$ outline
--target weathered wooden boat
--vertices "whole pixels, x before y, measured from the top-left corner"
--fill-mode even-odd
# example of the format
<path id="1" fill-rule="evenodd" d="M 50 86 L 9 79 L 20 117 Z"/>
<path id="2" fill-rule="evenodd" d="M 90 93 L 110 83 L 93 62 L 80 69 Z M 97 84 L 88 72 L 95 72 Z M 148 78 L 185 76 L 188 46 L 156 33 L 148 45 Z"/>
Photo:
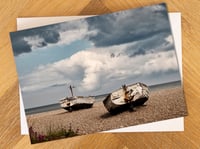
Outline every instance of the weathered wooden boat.
<path id="1" fill-rule="evenodd" d="M 119 89 L 109 94 L 108 95 L 103 101 L 103 103 L 106 109 L 112 114 L 118 113 L 129 108 L 130 106 L 134 106 L 133 107 L 142 105 L 148 100 L 149 96 L 149 91 L 148 86 L 142 83 L 139 82 L 134 84 L 128 85 L 124 85 Z"/>
<path id="2" fill-rule="evenodd" d="M 60 106 L 64 109 L 69 111 L 70 112 L 74 110 L 84 109 L 86 108 L 90 108 L 92 107 L 94 102 L 94 98 L 92 97 L 85 97 L 77 96 L 79 97 L 74 96 L 72 97 L 67 97 L 64 99 L 60 100 Z"/>
<path id="3" fill-rule="evenodd" d="M 75 96 L 74 97 L 72 88 L 75 88 L 70 85 L 70 88 L 69 86 L 72 95 L 71 97 L 67 97 L 61 100 L 60 101 L 60 106 L 64 109 L 69 111 L 70 112 L 74 110 L 77 110 L 81 109 L 90 108 L 93 106 L 95 100 L 94 97 L 90 96 L 86 97 L 82 96 Z"/>

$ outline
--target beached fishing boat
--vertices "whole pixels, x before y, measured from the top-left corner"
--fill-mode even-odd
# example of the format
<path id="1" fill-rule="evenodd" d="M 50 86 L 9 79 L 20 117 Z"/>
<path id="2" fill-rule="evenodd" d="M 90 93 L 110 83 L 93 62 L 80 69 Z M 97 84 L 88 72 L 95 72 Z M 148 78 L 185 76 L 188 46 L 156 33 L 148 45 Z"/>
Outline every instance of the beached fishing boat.
<path id="1" fill-rule="evenodd" d="M 62 108 L 71 112 L 71 111 L 81 109 L 90 108 L 92 107 L 94 102 L 94 98 L 92 97 L 67 97 L 67 98 L 60 100 L 60 105 Z"/>
<path id="2" fill-rule="evenodd" d="M 149 90 L 147 86 L 147 85 L 144 84 L 139 82 L 140 83 L 137 83 L 129 85 L 124 85 L 119 89 L 109 94 L 103 101 L 103 103 L 106 109 L 112 114 L 114 114 L 120 112 L 120 111 L 128 109 L 129 107 L 133 107 L 142 105 L 148 100 L 149 96 Z"/>
<path id="3" fill-rule="evenodd" d="M 72 87 L 73 88 L 70 84 L 70 88 L 69 86 L 72 95 L 71 97 L 67 97 L 61 100 L 60 101 L 60 106 L 64 109 L 69 111 L 70 112 L 74 110 L 84 109 L 86 108 L 90 108 L 92 107 L 95 100 L 94 97 L 88 96 L 89 97 L 79 96 L 74 96 L 73 93 Z"/>

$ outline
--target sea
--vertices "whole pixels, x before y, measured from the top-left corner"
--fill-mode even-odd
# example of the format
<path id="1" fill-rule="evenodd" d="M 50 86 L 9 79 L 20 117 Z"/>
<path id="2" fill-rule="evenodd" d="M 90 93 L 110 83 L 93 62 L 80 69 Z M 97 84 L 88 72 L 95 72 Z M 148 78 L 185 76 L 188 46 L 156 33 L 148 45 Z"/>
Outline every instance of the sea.
<path id="1" fill-rule="evenodd" d="M 37 107 L 26 109 L 25 110 L 26 115 L 30 115 L 39 113 L 51 111 L 56 110 L 62 109 L 61 108 L 59 103 L 54 103 L 56 104 L 53 104 Z M 158 84 L 149 86 L 150 93 L 152 91 L 158 91 L 156 90 L 171 88 L 176 87 L 180 87 L 182 85 L 181 81 L 173 81 L 175 82 L 170 82 L 162 84 Z M 105 100 L 105 98 L 109 93 L 106 94 L 94 96 L 95 100 L 95 102 L 103 101 L 104 98 Z"/>

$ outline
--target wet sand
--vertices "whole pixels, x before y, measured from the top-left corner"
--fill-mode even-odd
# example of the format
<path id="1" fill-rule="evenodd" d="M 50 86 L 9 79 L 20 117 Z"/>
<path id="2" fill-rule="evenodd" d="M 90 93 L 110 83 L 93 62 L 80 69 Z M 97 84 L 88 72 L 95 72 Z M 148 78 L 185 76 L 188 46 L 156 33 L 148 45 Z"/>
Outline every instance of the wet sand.
<path id="1" fill-rule="evenodd" d="M 187 114 L 186 106 L 183 93 L 182 88 L 177 87 L 172 89 L 164 89 L 150 92 L 150 96 L 149 100 L 145 104 L 146 106 L 135 107 L 136 112 L 125 111 L 120 113 L 116 115 L 110 115 L 108 111 L 105 108 L 102 102 L 98 102 L 94 103 L 93 107 L 89 109 L 84 109 L 76 111 L 70 112 L 63 109 L 47 112 L 37 114 L 29 115 L 27 117 L 28 125 L 33 127 L 34 131 L 36 131 L 42 134 L 46 134 L 49 129 L 53 129 L 64 128 L 68 129 L 71 124 L 73 130 L 78 130 L 80 135 L 88 134 L 113 129 L 119 128 L 141 124 L 152 122 L 184 116 L 188 115 Z"/>

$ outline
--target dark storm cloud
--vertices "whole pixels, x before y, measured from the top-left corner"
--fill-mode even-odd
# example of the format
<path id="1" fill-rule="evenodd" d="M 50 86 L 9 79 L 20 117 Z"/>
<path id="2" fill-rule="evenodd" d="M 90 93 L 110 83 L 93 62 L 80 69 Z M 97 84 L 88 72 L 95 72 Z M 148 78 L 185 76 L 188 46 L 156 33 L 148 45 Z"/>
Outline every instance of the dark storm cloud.
<path id="1" fill-rule="evenodd" d="M 54 30 L 47 26 L 48 27 L 43 27 L 32 29 L 15 32 L 10 33 L 10 35 L 12 43 L 14 55 L 16 56 L 22 53 L 27 53 L 32 51 L 32 46 L 34 46 L 30 44 L 24 39 L 27 38 L 36 36 L 44 40 L 40 42 L 37 46 L 39 48 L 46 46 L 47 46 L 48 43 L 57 43 L 59 41 L 60 37 L 59 32 L 55 30 Z"/>
<path id="2" fill-rule="evenodd" d="M 151 6 L 142 8 L 125 11 L 117 12 L 117 13 L 100 16 L 96 17 L 88 18 L 87 21 L 89 25 L 89 30 L 96 30 L 98 34 L 93 34 L 88 36 L 88 39 L 93 42 L 95 46 L 100 47 L 102 47 L 122 44 L 137 41 L 146 39 L 155 35 L 156 34 L 162 33 L 171 34 L 170 32 L 170 28 L 166 7 L 163 3 L 159 5 Z"/>
<path id="3" fill-rule="evenodd" d="M 13 52 L 15 56 L 16 56 L 22 53 L 27 53 L 32 51 L 30 45 L 25 41 L 21 38 L 14 38 L 12 35 L 11 38 L 13 48 Z"/>
<path id="4" fill-rule="evenodd" d="M 46 31 L 41 31 L 41 33 L 39 33 L 39 36 L 43 38 L 44 39 L 46 43 L 57 43 L 59 41 L 60 37 L 59 32 L 55 30 L 44 30 Z"/>
<path id="5" fill-rule="evenodd" d="M 162 51 L 174 50 L 174 46 L 173 43 L 170 42 L 165 39 L 168 37 L 168 33 L 159 33 L 161 34 L 157 34 L 145 40 L 138 41 L 137 43 L 127 47 L 126 50 L 127 53 L 132 57 L 132 56 L 143 55 L 149 53 L 153 53 L 157 52 Z"/>
<path id="6" fill-rule="evenodd" d="M 26 52 L 31 52 L 35 48 L 39 48 L 43 47 L 48 46 L 49 43 L 53 44 L 57 43 L 61 40 L 61 33 L 66 31 L 75 30 L 79 30 L 79 34 L 82 28 L 89 31 L 87 33 L 83 33 L 83 35 L 75 35 L 78 36 L 82 36 L 79 38 L 92 42 L 97 47 L 103 47 L 128 43 L 145 40 L 150 38 L 156 34 L 165 33 L 167 36 L 171 34 L 170 29 L 166 7 L 164 4 L 160 4 L 131 10 L 123 11 L 110 14 L 72 21 L 58 24 L 52 25 L 16 32 L 11 33 L 11 38 L 14 54 L 16 56 L 22 53 Z M 74 38 L 69 35 L 74 34 L 70 32 L 66 38 Z M 147 49 L 144 47 L 139 47 L 139 45 L 137 49 Z M 145 52 L 141 50 L 137 52 Z"/>
<path id="7" fill-rule="evenodd" d="M 80 31 L 82 28 L 86 28 L 87 29 L 86 25 L 87 23 L 83 20 L 85 19 L 79 19 L 81 20 L 77 20 L 68 22 L 58 23 L 53 25 L 49 25 L 41 27 L 34 28 L 10 33 L 13 49 L 15 56 L 25 52 L 31 52 L 33 48 L 39 48 L 43 47 L 48 46 L 49 42 L 51 44 L 55 44 L 62 40 L 61 38 L 61 34 L 67 31 L 78 30 L 80 34 L 82 32 Z M 69 33 L 67 37 L 64 38 L 69 38 L 71 37 L 73 33 Z M 79 36 L 81 35 L 76 35 Z"/>

